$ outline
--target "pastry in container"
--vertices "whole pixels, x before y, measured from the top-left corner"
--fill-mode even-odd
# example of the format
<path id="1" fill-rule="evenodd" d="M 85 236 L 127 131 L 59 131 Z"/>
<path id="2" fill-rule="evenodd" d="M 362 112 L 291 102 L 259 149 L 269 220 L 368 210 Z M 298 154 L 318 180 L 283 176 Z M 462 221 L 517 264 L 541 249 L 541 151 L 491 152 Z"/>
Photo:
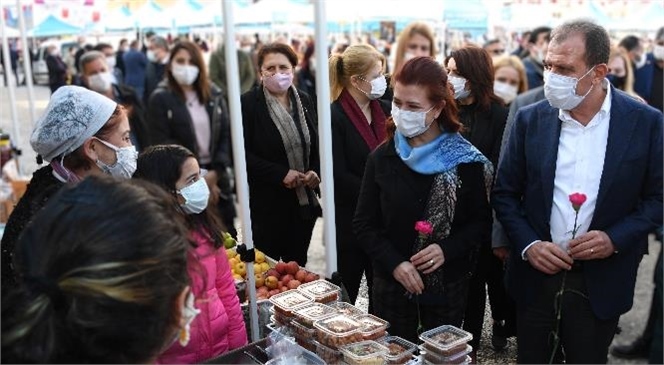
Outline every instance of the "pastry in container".
<path id="1" fill-rule="evenodd" d="M 333 349 L 320 343 L 320 342 L 314 340 L 313 342 L 316 347 L 316 354 L 324 360 L 328 364 L 339 364 L 343 358 L 343 354 L 337 349 Z"/>
<path id="2" fill-rule="evenodd" d="M 361 330 L 361 323 L 348 316 L 342 315 L 336 315 L 313 323 L 316 330 L 316 337 L 317 341 L 324 345 L 334 349 L 336 349 L 350 343 L 359 342 L 363 340 L 360 330 Z"/>
<path id="3" fill-rule="evenodd" d="M 270 302 L 274 305 L 275 312 L 287 317 L 293 317 L 293 311 L 305 305 L 313 302 L 312 298 L 298 290 L 293 289 L 275 295 L 269 298 Z"/>
<path id="4" fill-rule="evenodd" d="M 309 328 L 313 328 L 313 323 L 318 320 L 324 319 L 328 317 L 332 316 L 338 313 L 335 309 L 325 304 L 314 302 L 314 303 L 306 305 L 298 309 L 293 313 L 296 320 L 303 325 Z"/>
<path id="5" fill-rule="evenodd" d="M 362 310 L 349 303 L 340 301 L 333 303 L 329 304 L 329 306 L 335 309 L 341 314 L 342 314 L 346 315 L 350 317 L 354 317 L 359 315 L 366 314 Z"/>
<path id="6" fill-rule="evenodd" d="M 361 333 L 364 340 L 376 340 L 386 336 L 386 330 L 389 326 L 388 322 L 380 318 L 370 314 L 362 314 L 354 317 L 357 321 L 361 323 L 362 325 Z"/>
<path id="7" fill-rule="evenodd" d="M 387 348 L 374 341 L 368 340 L 370 341 L 363 341 L 346 345 L 339 349 L 343 353 L 345 362 L 350 365 L 381 365 L 385 362 L 384 357 L 387 352 Z"/>
<path id="8" fill-rule="evenodd" d="M 388 336 L 376 341 L 380 344 L 386 347 L 388 351 L 384 357 L 388 365 L 389 364 L 405 364 L 411 360 L 414 353 L 418 347 L 413 343 L 397 336 Z"/>
<path id="9" fill-rule="evenodd" d="M 296 337 L 310 339 L 314 337 L 316 332 L 313 328 L 309 328 L 301 324 L 296 321 L 292 321 L 290 324 L 290 327 L 293 331 Z"/>
<path id="10" fill-rule="evenodd" d="M 422 333 L 419 337 L 424 343 L 423 348 L 428 352 L 433 352 L 440 356 L 451 357 L 465 351 L 467 342 L 469 342 L 473 338 L 472 334 L 450 325 L 444 325 Z"/>
<path id="11" fill-rule="evenodd" d="M 328 303 L 332 302 L 337 301 L 340 296 L 341 291 L 339 286 L 333 284 L 325 280 L 321 279 L 300 285 L 297 290 L 302 292 L 308 296 L 314 298 L 314 301 L 321 303 Z"/>
<path id="12" fill-rule="evenodd" d="M 458 353 L 448 357 L 439 355 L 434 352 L 428 351 L 422 347 L 420 352 L 425 363 L 434 364 L 450 364 L 454 365 L 467 363 L 470 361 L 470 357 L 468 355 L 472 350 L 472 346 L 466 344 L 466 349 Z"/>

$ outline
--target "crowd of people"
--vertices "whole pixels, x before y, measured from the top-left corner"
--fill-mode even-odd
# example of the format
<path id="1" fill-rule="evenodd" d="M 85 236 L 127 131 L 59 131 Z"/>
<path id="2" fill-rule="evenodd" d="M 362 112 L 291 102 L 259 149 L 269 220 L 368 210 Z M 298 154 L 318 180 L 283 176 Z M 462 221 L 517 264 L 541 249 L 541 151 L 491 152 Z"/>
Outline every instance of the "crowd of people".
<path id="1" fill-rule="evenodd" d="M 472 332 L 473 362 L 480 347 L 487 294 L 491 308 L 492 348 L 501 352 L 516 335 L 519 363 L 605 363 L 620 315 L 631 309 L 638 265 L 647 252 L 648 235 L 662 228 L 662 168 L 664 28 L 658 30 L 652 51 L 633 35 L 613 43 L 605 29 L 589 21 L 579 20 L 529 31 L 521 48 L 509 54 L 499 39 L 481 45 L 467 44 L 448 51 L 441 60 L 433 31 L 426 23 L 409 23 L 390 50 L 368 42 L 331 47 L 329 54 L 330 96 L 338 269 L 351 303 L 356 301 L 363 274 L 369 287 L 369 311 L 391 323 L 390 334 L 415 342 L 421 332 L 447 323 Z M 223 243 L 224 231 L 236 236 L 233 171 L 224 46 L 213 51 L 206 63 L 203 43 L 152 36 L 144 42 L 122 40 L 116 53 L 110 44 L 82 47 L 75 54 L 75 76 L 54 50 L 49 51 L 55 68 L 51 99 L 31 135 L 30 144 L 46 165 L 37 170 L 6 225 L 2 241 L 2 362 L 120 362 L 199 363 L 247 344 L 247 335 Z M 270 257 L 305 265 L 315 221 L 322 215 L 314 46 L 311 40 L 299 44 L 277 41 L 263 45 L 258 38 L 253 50 L 239 49 L 242 117 L 254 245 Z M 662 362 L 661 337 L 661 279 L 651 315 L 652 332 L 644 335 L 651 361 Z M 613 353 L 630 355 L 630 348 Z"/>

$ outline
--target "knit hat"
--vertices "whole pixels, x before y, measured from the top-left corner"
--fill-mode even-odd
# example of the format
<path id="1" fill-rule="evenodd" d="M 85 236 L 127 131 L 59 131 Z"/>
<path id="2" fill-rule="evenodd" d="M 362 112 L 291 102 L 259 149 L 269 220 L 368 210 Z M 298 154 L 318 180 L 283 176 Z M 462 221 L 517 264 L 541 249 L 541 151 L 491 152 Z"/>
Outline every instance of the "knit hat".
<path id="1" fill-rule="evenodd" d="M 74 86 L 62 86 L 52 95 L 45 112 L 38 120 L 30 139 L 31 146 L 44 159 L 49 162 L 56 157 L 68 154 L 80 147 L 89 138 L 98 132 L 107 122 L 115 110 L 117 105 L 114 101 L 100 94 L 82 87 Z"/>

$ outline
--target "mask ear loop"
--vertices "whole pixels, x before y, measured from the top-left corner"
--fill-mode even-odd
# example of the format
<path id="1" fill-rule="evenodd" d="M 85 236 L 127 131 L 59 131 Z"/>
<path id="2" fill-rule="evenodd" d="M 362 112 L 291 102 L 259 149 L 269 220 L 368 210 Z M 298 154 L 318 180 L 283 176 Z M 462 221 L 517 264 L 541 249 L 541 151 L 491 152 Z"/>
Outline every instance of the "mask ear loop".
<path id="1" fill-rule="evenodd" d="M 577 80 L 577 81 L 574 88 L 574 94 L 578 96 L 577 91 L 578 83 L 584 78 L 592 71 L 595 69 L 595 66 L 594 66 L 586 72 L 583 76 L 578 79 Z M 594 87 L 594 84 L 591 84 L 591 86 L 587 92 L 582 96 L 584 98 L 591 92 Z"/>

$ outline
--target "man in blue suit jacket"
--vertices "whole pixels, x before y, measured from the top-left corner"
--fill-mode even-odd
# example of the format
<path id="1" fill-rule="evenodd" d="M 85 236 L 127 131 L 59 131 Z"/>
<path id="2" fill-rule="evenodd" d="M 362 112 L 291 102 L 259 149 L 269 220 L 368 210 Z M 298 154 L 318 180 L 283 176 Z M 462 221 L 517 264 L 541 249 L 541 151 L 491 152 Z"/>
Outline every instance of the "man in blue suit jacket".
<path id="1" fill-rule="evenodd" d="M 498 170 L 493 199 L 494 208 L 509 237 L 512 247 L 508 271 L 508 288 L 518 304 L 517 322 L 518 363 L 546 363 L 562 346 L 567 363 L 606 363 L 609 346 L 614 335 L 620 315 L 631 309 L 638 265 L 647 248 L 648 234 L 662 223 L 662 146 L 663 120 L 661 112 L 635 100 L 612 87 L 606 79 L 610 43 L 607 31 L 589 21 L 572 21 L 554 29 L 545 62 L 546 66 L 544 91 L 547 100 L 522 108 L 518 113 Z M 587 199 L 576 214 L 567 196 L 577 192 L 585 194 Z M 560 307 L 561 319 L 557 326 L 555 309 Z M 556 327 L 559 343 L 551 335 Z M 576 237 L 572 240 L 572 231 L 578 227 Z M 556 295 L 564 285 L 563 296 Z"/>

